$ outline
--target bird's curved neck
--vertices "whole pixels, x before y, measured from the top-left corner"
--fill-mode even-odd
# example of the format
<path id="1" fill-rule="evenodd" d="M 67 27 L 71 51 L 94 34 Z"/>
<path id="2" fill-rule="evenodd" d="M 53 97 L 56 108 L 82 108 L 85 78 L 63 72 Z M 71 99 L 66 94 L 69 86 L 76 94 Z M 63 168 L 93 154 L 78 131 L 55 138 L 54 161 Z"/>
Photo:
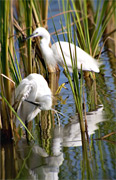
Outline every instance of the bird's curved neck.
<path id="1" fill-rule="evenodd" d="M 50 41 L 50 35 L 49 35 L 42 37 L 42 38 L 40 42 L 42 44 L 44 44 L 49 45 Z"/>
<path id="2" fill-rule="evenodd" d="M 46 64 L 48 64 L 50 67 L 50 65 L 54 67 L 55 67 L 56 63 L 56 62 L 54 58 L 53 50 L 51 49 L 49 45 L 50 41 L 50 35 L 48 39 L 48 36 L 46 39 L 45 37 L 41 39 L 40 43 L 40 47 L 43 59 L 45 60 Z"/>

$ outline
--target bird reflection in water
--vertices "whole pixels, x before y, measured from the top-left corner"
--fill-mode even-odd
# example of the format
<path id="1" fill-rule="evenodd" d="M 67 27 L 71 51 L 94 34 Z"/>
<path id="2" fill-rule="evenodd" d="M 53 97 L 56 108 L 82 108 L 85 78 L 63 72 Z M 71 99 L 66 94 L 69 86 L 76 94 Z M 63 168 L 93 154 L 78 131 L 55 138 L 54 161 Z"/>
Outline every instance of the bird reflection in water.
<path id="1" fill-rule="evenodd" d="M 23 161 L 27 156 L 31 147 L 31 152 L 29 157 L 27 161 L 25 162 L 25 166 L 27 170 L 27 177 L 31 179 L 38 179 L 47 180 L 51 179 L 58 180 L 59 169 L 60 167 L 63 163 L 64 159 L 62 147 L 77 147 L 82 146 L 81 138 L 80 125 L 77 119 L 77 115 L 72 119 L 73 120 L 64 126 L 64 127 L 60 125 L 60 128 L 57 124 L 53 129 L 52 138 L 50 141 L 52 141 L 50 150 L 51 148 L 50 156 L 45 150 L 45 149 L 36 144 L 28 146 L 26 140 L 21 140 L 18 145 L 17 149 L 18 153 L 18 157 Z M 105 120 L 104 115 L 103 107 L 100 107 L 98 110 L 88 113 L 87 116 L 88 130 L 89 136 L 95 133 L 95 132 L 99 127 L 97 124 L 104 121 Z"/>

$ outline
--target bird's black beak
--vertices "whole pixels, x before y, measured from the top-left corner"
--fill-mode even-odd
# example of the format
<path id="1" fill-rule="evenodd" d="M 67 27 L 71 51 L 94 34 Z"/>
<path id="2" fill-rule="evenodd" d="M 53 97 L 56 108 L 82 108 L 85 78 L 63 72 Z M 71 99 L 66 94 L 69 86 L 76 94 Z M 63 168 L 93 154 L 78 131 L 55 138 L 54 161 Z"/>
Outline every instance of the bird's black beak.
<path id="1" fill-rule="evenodd" d="M 31 34 L 31 35 L 27 37 L 24 39 L 25 41 L 29 39 L 35 35 L 33 34 Z"/>

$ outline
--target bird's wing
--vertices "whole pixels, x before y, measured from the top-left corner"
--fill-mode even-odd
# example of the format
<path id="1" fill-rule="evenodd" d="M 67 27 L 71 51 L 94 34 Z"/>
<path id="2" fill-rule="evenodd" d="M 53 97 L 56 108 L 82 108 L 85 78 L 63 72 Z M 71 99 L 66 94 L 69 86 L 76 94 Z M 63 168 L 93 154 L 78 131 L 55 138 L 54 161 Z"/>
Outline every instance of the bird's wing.
<path id="1" fill-rule="evenodd" d="M 99 72 L 99 68 L 100 64 L 98 63 L 96 59 L 95 59 L 90 55 L 77 46 L 76 48 L 77 58 L 77 63 L 78 69 L 81 69 L 81 64 L 82 66 L 82 70 L 89 71 L 93 71 L 98 73 Z"/>
<path id="2" fill-rule="evenodd" d="M 76 56 L 77 58 L 77 67 L 80 71 L 81 67 L 82 64 L 82 70 L 91 71 L 99 72 L 99 65 L 95 59 L 87 53 L 77 46 L 76 47 L 76 55 L 75 52 L 75 45 L 71 43 L 70 42 L 70 46 L 68 42 L 66 42 L 60 41 L 60 45 L 59 46 L 59 42 L 57 42 L 52 45 L 52 49 L 54 53 L 58 63 L 61 65 L 64 64 L 64 59 L 65 57 L 65 59 L 67 65 L 70 69 L 72 66 L 71 59 L 71 55 L 73 60 L 74 60 Z M 62 51 L 63 53 L 63 55 L 62 56 Z M 64 54 L 64 57 L 64 58 L 63 58 L 63 56 Z M 61 44 L 61 48 L 60 46 Z M 71 48 L 71 52 L 70 50 Z"/>
<path id="3" fill-rule="evenodd" d="M 27 83 L 28 84 L 22 83 L 16 88 L 15 93 L 15 100 L 14 107 L 17 112 L 18 112 L 18 110 L 20 107 L 22 103 L 26 98 L 27 100 L 32 90 L 33 86 L 31 84 Z"/>
<path id="4" fill-rule="evenodd" d="M 28 122 L 36 117 L 38 113 L 40 113 L 41 110 L 37 107 L 39 106 L 35 106 L 32 112 L 28 114 L 27 119 Z"/>

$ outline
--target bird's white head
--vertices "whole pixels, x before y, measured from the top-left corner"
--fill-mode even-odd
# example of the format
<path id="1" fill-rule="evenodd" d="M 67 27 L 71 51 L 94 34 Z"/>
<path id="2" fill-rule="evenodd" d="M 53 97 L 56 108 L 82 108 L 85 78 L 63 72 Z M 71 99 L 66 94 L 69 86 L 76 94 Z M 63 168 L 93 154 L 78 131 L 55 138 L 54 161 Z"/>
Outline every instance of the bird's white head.
<path id="1" fill-rule="evenodd" d="M 32 34 L 28 37 L 27 36 L 26 40 L 32 37 L 38 37 L 36 36 L 42 37 L 40 38 L 47 40 L 45 41 L 49 43 L 50 41 L 50 35 L 48 31 L 44 28 L 43 27 L 39 27 L 37 28 L 36 28 Z"/>

